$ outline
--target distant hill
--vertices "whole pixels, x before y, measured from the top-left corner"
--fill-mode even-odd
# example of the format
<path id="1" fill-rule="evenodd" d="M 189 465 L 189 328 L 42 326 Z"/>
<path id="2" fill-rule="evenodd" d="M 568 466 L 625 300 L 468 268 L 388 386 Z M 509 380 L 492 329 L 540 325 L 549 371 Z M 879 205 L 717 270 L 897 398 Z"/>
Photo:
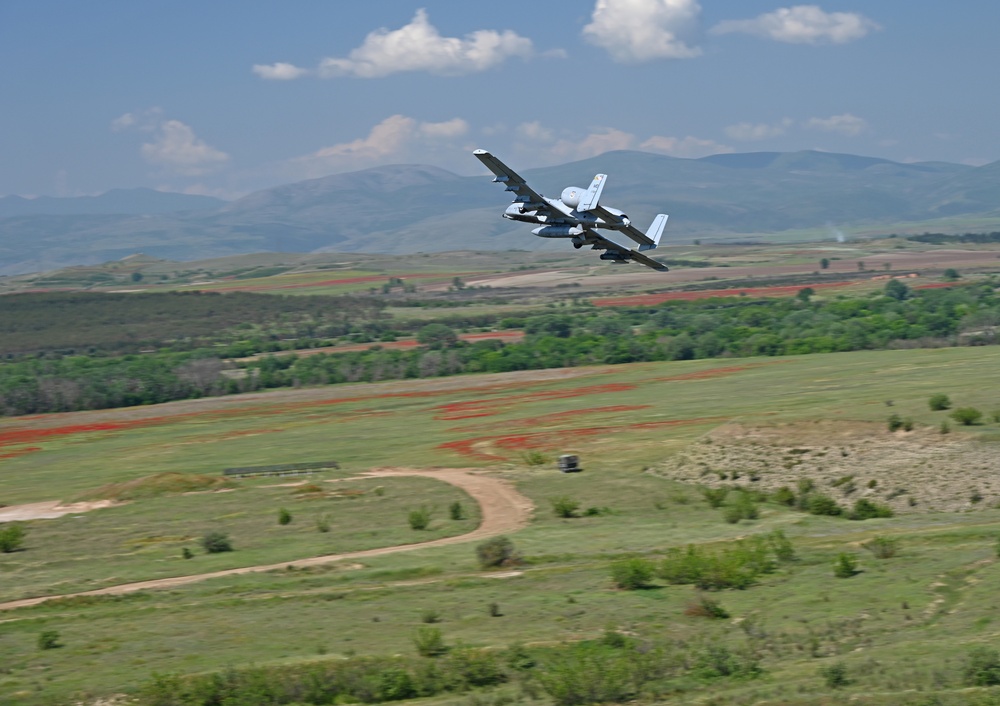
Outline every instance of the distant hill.
<path id="1" fill-rule="evenodd" d="M 134 215 L 168 213 L 172 212 L 215 209 L 225 205 L 225 201 L 211 197 L 158 191 L 144 188 L 129 189 L 114 189 L 97 196 L 67 197 L 50 197 L 26 198 L 14 195 L 0 198 L 0 218 L 34 215 L 71 215 L 126 214 Z"/>
<path id="2" fill-rule="evenodd" d="M 107 261 L 137 252 L 163 258 L 187 260 L 261 251 L 303 252 L 332 251 L 406 254 L 420 251 L 538 249 L 563 246 L 531 235 L 529 227 L 499 218 L 509 196 L 487 176 L 464 177 L 427 165 L 395 165 L 298 182 L 257 192 L 232 202 L 144 190 L 126 190 L 80 199 L 33 199 L 34 213 L 15 212 L 25 200 L 0 199 L 0 275 Z M 660 210 L 671 214 L 667 239 L 756 238 L 800 229 L 848 228 L 885 229 L 902 222 L 917 223 L 944 218 L 995 218 L 1000 226 L 1000 161 L 981 167 L 935 162 L 909 164 L 863 156 L 818 152 L 721 154 L 699 159 L 683 159 L 632 151 L 616 151 L 573 163 L 521 172 L 545 195 L 557 195 L 566 185 L 586 186 L 597 171 L 610 174 L 602 202 L 623 209 L 643 229 Z M 927 230 L 942 231 L 942 223 L 928 222 Z M 150 199 L 150 206 L 139 208 L 142 198 Z"/>

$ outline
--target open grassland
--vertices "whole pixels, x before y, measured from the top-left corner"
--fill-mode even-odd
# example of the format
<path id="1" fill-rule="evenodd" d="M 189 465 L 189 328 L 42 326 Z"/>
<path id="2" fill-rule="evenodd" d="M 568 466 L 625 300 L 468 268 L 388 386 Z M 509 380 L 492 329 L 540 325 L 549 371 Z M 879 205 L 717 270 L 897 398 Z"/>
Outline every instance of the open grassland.
<path id="1" fill-rule="evenodd" d="M 72 592 L 128 581 L 281 561 L 466 533 L 479 522 L 475 505 L 456 488 L 426 478 L 357 478 L 373 466 L 478 467 L 512 483 L 537 507 L 531 525 L 511 536 L 524 562 L 511 570 L 481 571 L 468 543 L 309 568 L 230 576 L 160 591 L 61 599 L 0 614 L 0 703 L 66 702 L 73 694 L 106 694 L 132 688 L 156 672 L 192 673 L 250 664 L 292 664 L 370 654 L 412 653 L 414 632 L 433 623 L 449 642 L 502 648 L 517 642 L 540 645 L 597 637 L 609 625 L 644 640 L 747 647 L 759 655 L 766 674 L 757 680 L 687 680 L 674 700 L 710 703 L 920 703 L 918 690 L 961 699 L 961 667 L 971 646 L 997 643 L 995 587 L 1000 575 L 995 547 L 1000 528 L 1000 491 L 983 480 L 1000 469 L 1000 426 L 992 422 L 938 433 L 947 413 L 928 409 L 928 396 L 946 392 L 956 407 L 1000 408 L 998 349 L 987 347 L 850 353 L 781 358 L 649 363 L 574 370 L 563 377 L 538 372 L 289 391 L 125 409 L 0 421 L 0 504 L 122 496 L 120 484 L 166 473 L 217 475 L 226 467 L 337 459 L 342 469 L 306 478 L 307 492 L 283 479 L 237 480 L 230 492 L 134 493 L 124 505 L 27 523 L 24 550 L 0 555 L 0 594 L 4 598 Z M 610 583 L 609 562 L 636 554 L 659 562 L 669 549 L 693 544 L 720 551 L 738 539 L 778 529 L 791 539 L 799 557 L 745 590 L 711 592 L 731 616 L 726 621 L 685 614 L 699 599 L 690 586 L 673 586 L 656 577 L 648 590 L 620 591 Z M 724 484 L 767 489 L 808 477 L 846 505 L 862 495 L 881 501 L 900 485 L 920 502 L 900 505 L 894 518 L 859 521 L 806 514 L 774 502 L 760 502 L 758 518 L 729 523 L 703 499 L 698 484 L 723 485 L 716 471 L 731 472 Z M 979 490 L 980 499 L 949 511 L 927 512 L 925 506 L 944 482 Z M 879 467 L 864 456 L 854 469 L 826 471 L 822 446 L 879 455 Z M 196 541 L 208 529 L 229 533 L 236 551 L 206 556 Z M 899 554 L 881 561 L 861 546 L 876 535 L 899 540 Z M 562 476 L 551 463 L 562 452 L 580 453 L 585 472 Z M 860 574 L 834 579 L 831 565 L 840 552 L 858 558 Z M 826 684 L 818 669 L 843 662 L 849 682 L 836 689 Z M 434 509 L 430 530 L 411 530 L 406 515 L 419 506 Z M 563 496 L 579 502 L 579 517 L 556 517 L 549 502 Z M 884 423 L 891 412 L 913 420 L 913 433 L 889 433 Z M 39 633 L 57 630 L 63 648 L 38 650 Z M 850 495 L 830 480 L 854 472 L 858 489 Z M 510 686 L 506 697 L 529 702 L 534 694 Z M 463 504 L 465 520 L 449 519 L 453 502 Z M 292 513 L 290 524 L 278 525 L 279 507 Z M 940 453 L 939 442 L 958 445 L 954 454 Z M 750 477 L 759 461 L 765 465 L 758 481 Z"/>

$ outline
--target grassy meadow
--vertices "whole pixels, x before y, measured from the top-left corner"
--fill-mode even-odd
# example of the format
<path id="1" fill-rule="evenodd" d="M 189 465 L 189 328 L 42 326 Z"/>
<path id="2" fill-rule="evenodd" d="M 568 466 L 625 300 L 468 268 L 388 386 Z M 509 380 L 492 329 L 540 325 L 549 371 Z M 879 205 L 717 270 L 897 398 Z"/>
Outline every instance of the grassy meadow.
<path id="1" fill-rule="evenodd" d="M 911 512 L 860 522 L 807 514 L 771 501 L 761 501 L 758 518 L 727 523 L 694 486 L 657 475 L 659 465 L 722 425 L 810 424 L 815 420 L 877 423 L 882 434 L 890 412 L 912 419 L 918 430 L 938 429 L 948 413 L 928 409 L 928 396 L 946 392 L 956 407 L 1000 408 L 1000 365 L 995 347 L 864 352 L 794 357 L 637 364 L 574 370 L 575 376 L 541 382 L 516 373 L 481 381 L 474 377 L 329 388 L 0 421 L 0 504 L 111 497 L 117 484 L 169 473 L 216 477 L 227 467 L 336 459 L 342 468 L 305 478 L 317 491 L 287 484 L 299 479 L 238 479 L 227 492 L 152 492 L 115 507 L 27 523 L 24 550 L 0 555 L 0 600 L 76 592 L 101 586 L 406 543 L 469 532 L 478 524 L 478 509 L 463 491 L 428 478 L 359 476 L 378 466 L 479 468 L 511 481 L 536 507 L 531 525 L 511 536 L 523 560 L 513 571 L 481 571 L 468 542 L 305 569 L 241 575 L 122 596 L 67 598 L 0 613 L 0 704 L 43 704 L 129 691 L 159 672 L 195 673 L 254 664 L 290 664 L 363 655 L 414 654 L 413 635 L 427 623 L 439 627 L 448 643 L 501 648 L 517 643 L 544 645 L 596 637 L 609 627 L 645 639 L 754 649 L 766 672 L 758 679 L 691 682 L 667 701 L 707 703 L 925 703 L 932 692 L 949 704 L 989 697 L 989 690 L 967 689 L 960 676 L 969 649 L 997 644 L 999 497 L 986 497 L 962 512 Z M 798 558 L 744 590 L 711 592 L 730 616 L 722 621 L 688 613 L 697 593 L 656 578 L 645 590 L 616 590 L 609 577 L 610 562 L 639 555 L 658 563 L 669 549 L 694 544 L 720 551 L 739 539 L 779 529 L 791 539 Z M 1000 424 L 989 422 L 965 428 L 952 422 L 950 436 L 1000 449 Z M 209 529 L 227 532 L 236 551 L 206 556 L 197 539 Z M 898 554 L 881 560 L 862 546 L 876 535 L 898 540 Z M 552 462 L 558 453 L 580 453 L 584 472 L 562 476 Z M 859 574 L 835 579 L 832 562 L 842 552 L 859 560 Z M 581 517 L 556 517 L 550 501 L 563 496 L 579 502 Z M 411 530 L 406 513 L 424 506 L 434 511 L 429 530 Z M 829 686 L 819 669 L 843 663 L 846 683 Z M 60 649 L 38 649 L 39 633 L 58 631 Z M 502 694 L 514 701 L 534 701 L 539 695 L 509 687 Z M 447 508 L 459 501 L 465 519 L 451 520 Z M 294 517 L 286 526 L 276 520 L 282 507 Z M 919 459 L 919 443 L 903 449 Z"/>

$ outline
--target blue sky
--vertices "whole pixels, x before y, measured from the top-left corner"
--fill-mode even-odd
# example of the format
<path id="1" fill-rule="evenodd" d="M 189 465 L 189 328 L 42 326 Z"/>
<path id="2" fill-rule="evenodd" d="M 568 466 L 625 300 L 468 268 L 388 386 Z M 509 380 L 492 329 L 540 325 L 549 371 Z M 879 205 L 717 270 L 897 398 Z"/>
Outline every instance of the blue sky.
<path id="1" fill-rule="evenodd" d="M 80 195 L 138 186 L 233 197 L 267 186 L 386 164 L 425 162 L 467 175 L 483 171 L 469 151 L 487 147 L 518 169 L 562 163 L 616 149 L 635 149 L 688 158 L 726 152 L 816 149 L 884 157 L 900 161 L 948 161 L 979 165 L 1000 159 L 998 87 L 1000 3 L 970 0 L 955 4 L 933 0 L 831 1 L 801 5 L 762 0 L 570 0 L 479 2 L 455 0 L 304 0 L 287 2 L 248 0 L 5 0 L 0 3 L 0 195 Z"/>

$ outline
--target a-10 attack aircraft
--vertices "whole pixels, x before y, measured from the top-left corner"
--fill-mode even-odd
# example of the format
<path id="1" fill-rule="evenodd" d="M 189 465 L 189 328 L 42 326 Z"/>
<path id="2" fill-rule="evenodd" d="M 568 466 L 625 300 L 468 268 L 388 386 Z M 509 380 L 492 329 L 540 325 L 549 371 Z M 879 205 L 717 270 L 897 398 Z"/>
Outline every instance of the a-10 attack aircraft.
<path id="1" fill-rule="evenodd" d="M 563 190 L 559 199 L 546 198 L 532 189 L 523 178 L 486 150 L 478 149 L 473 154 L 495 175 L 494 182 L 505 184 L 506 190 L 516 193 L 515 199 L 503 214 L 503 218 L 541 225 L 532 231 L 537 236 L 549 238 L 569 238 L 576 249 L 589 244 L 593 250 L 605 250 L 599 259 L 621 263 L 634 261 L 660 271 L 668 271 L 667 266 L 643 254 L 656 248 L 661 238 L 668 218 L 667 214 L 657 214 L 646 234 L 632 226 L 627 216 L 619 210 L 600 206 L 599 200 L 607 179 L 606 174 L 596 174 L 588 190 L 570 186 Z M 596 229 L 619 231 L 639 244 L 637 251 L 619 244 L 598 233 Z"/>

